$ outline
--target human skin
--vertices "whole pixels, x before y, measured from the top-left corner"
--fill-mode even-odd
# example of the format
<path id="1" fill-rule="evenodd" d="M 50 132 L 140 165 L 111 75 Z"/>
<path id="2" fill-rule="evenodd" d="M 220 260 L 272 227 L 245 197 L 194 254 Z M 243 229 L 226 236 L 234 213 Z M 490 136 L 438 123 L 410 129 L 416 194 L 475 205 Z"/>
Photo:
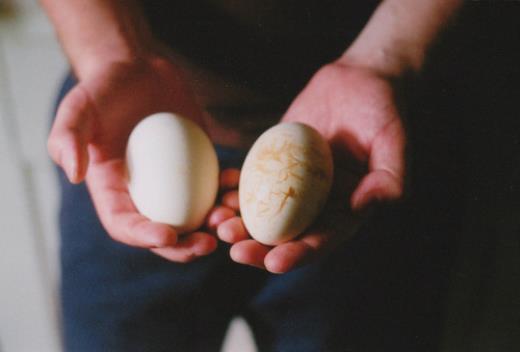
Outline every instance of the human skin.
<path id="1" fill-rule="evenodd" d="M 199 231 L 179 237 L 172 227 L 150 221 L 138 213 L 130 199 L 125 179 L 124 148 L 131 129 L 144 117 L 158 111 L 173 111 L 189 117 L 203 127 L 203 112 L 182 73 L 152 36 L 137 7 L 130 1 L 90 0 L 40 0 L 55 28 L 78 81 L 61 103 L 48 142 L 49 153 L 73 183 L 86 182 L 101 222 L 113 239 L 130 245 L 147 248 L 168 260 L 186 262 L 210 253 L 217 247 L 216 239 L 207 231 Z M 405 136 L 397 103 L 398 88 L 402 80 L 419 72 L 431 45 L 461 4 L 463 0 L 428 1 L 406 0 L 386 0 L 380 5 L 363 31 L 342 57 L 319 70 L 291 105 L 282 120 L 304 122 L 316 128 L 331 144 L 335 153 L 337 169 L 362 169 L 365 163 L 369 171 L 364 175 L 336 175 L 336 187 L 344 186 L 328 204 L 335 219 L 321 219 L 317 225 L 296 240 L 274 247 L 264 246 L 249 238 L 239 218 L 235 216 L 237 211 L 236 192 L 232 191 L 223 197 L 223 204 L 216 207 L 209 216 L 208 227 L 216 230 L 222 240 L 233 243 L 230 255 L 237 262 L 263 268 L 276 273 L 286 272 L 334 248 L 354 232 L 361 218 L 358 214 L 377 202 L 398 200 L 403 194 Z M 236 188 L 238 173 L 232 170 L 223 172 L 221 180 L 222 189 Z"/>

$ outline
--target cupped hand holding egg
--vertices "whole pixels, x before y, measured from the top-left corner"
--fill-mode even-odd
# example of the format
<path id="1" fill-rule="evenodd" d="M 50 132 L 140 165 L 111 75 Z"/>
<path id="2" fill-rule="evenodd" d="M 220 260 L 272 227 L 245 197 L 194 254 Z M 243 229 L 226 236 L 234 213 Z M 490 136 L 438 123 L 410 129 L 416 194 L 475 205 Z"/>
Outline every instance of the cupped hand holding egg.
<path id="1" fill-rule="evenodd" d="M 169 259 L 182 262 L 190 261 L 197 256 L 209 254 L 216 246 L 215 238 L 210 242 L 208 232 L 216 227 L 222 222 L 236 214 L 232 209 L 224 205 L 214 206 L 220 183 L 222 189 L 236 188 L 238 184 L 238 174 L 224 170 L 219 177 L 219 168 L 215 149 L 205 132 L 192 121 L 171 113 L 155 113 L 143 119 L 133 130 L 127 143 L 126 160 L 128 190 L 133 204 L 140 214 L 153 222 L 172 226 L 180 236 L 177 246 L 151 249 L 156 253 Z M 200 249 L 194 251 L 198 241 Z"/>
<path id="2" fill-rule="evenodd" d="M 118 242 L 134 247 L 148 249 L 170 261 L 185 262 L 210 253 L 217 247 L 217 239 L 205 228 L 179 235 L 172 226 L 159 222 L 152 221 L 138 212 L 129 194 L 125 151 L 130 133 L 135 126 L 147 116 L 158 111 L 173 111 L 189 118 L 196 123 L 202 123 L 204 114 L 181 69 L 167 58 L 157 55 L 150 55 L 140 60 L 126 64 L 102 65 L 76 83 L 60 103 L 48 141 L 48 149 L 53 160 L 62 167 L 71 182 L 76 183 L 85 182 L 98 218 L 109 237 Z"/>
<path id="3" fill-rule="evenodd" d="M 230 255 L 234 261 L 268 270 L 274 273 L 284 273 L 312 259 L 315 254 L 338 240 L 337 230 L 344 232 L 343 225 L 356 226 L 357 219 L 353 218 L 348 203 L 344 201 L 359 178 L 344 174 L 345 168 L 338 169 L 339 178 L 348 177 L 353 182 L 341 182 L 340 187 L 331 188 L 333 179 L 333 163 L 329 145 L 317 131 L 309 126 L 301 123 L 282 123 L 265 132 L 255 143 L 251 149 L 242 168 L 240 180 L 240 207 L 241 215 L 224 221 L 218 228 L 219 239 L 232 244 Z"/>
<path id="4" fill-rule="evenodd" d="M 300 122 L 314 127 L 331 146 L 334 152 L 334 180 L 329 197 L 319 217 L 301 234 L 291 240 L 273 246 L 264 244 L 250 238 L 243 221 L 239 218 L 230 219 L 219 226 L 218 233 L 220 238 L 233 244 L 229 255 L 237 262 L 262 268 L 275 273 L 284 273 L 335 251 L 356 234 L 361 224 L 370 218 L 368 209 L 378 204 L 399 200 L 403 194 L 405 163 L 404 153 L 406 139 L 396 100 L 399 95 L 395 81 L 381 76 L 380 72 L 338 61 L 322 67 L 313 77 L 291 104 L 282 118 L 283 122 Z"/>

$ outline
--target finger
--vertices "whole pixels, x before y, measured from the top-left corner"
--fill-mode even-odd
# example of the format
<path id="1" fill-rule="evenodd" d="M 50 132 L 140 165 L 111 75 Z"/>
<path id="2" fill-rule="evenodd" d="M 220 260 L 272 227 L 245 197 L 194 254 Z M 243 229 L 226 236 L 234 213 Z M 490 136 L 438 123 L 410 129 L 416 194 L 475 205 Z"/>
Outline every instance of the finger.
<path id="1" fill-rule="evenodd" d="M 138 213 L 130 197 L 125 181 L 125 166 L 123 160 L 114 160 L 101 163 L 92 163 L 87 174 L 87 184 L 96 209 L 103 225 L 112 238 L 118 241 L 132 246 L 148 248 L 171 246 L 177 242 L 177 232 L 170 226 L 165 224 L 153 222 Z"/>
<path id="2" fill-rule="evenodd" d="M 176 245 L 169 247 L 151 249 L 152 252 L 168 260 L 183 263 L 188 263 L 200 257 L 212 253 L 217 247 L 217 241 L 215 237 L 203 232 L 197 232 L 187 235 L 183 235 L 183 236 Z"/>
<path id="3" fill-rule="evenodd" d="M 225 193 L 222 197 L 222 204 L 223 204 L 232 209 L 236 211 L 240 210 L 239 209 L 239 200 L 238 191 L 230 191 Z"/>
<path id="4" fill-rule="evenodd" d="M 220 177 L 219 184 L 221 189 L 226 190 L 237 188 L 238 186 L 240 175 L 240 170 L 235 168 L 228 168 L 230 169 L 225 169 L 221 172 Z"/>
<path id="5" fill-rule="evenodd" d="M 149 248 L 154 247 L 163 247 L 173 245 L 177 242 L 177 233 L 172 227 L 166 224 L 151 221 L 147 218 L 137 212 L 132 210 L 127 212 L 122 212 L 114 216 L 111 222 L 106 226 L 108 231 L 115 240 L 132 246 Z"/>
<path id="6" fill-rule="evenodd" d="M 284 273 L 295 269 L 308 263 L 318 257 L 322 257 L 342 243 L 346 242 L 354 236 L 363 222 L 364 218 L 348 210 L 345 202 L 337 202 L 335 203 L 329 203 L 325 208 L 322 214 L 315 224 L 305 233 L 301 235 L 294 240 L 281 244 L 273 248 L 268 254 L 265 259 L 264 264 L 267 270 L 273 273 Z"/>
<path id="7" fill-rule="evenodd" d="M 264 259 L 267 254 L 271 248 L 267 246 L 263 245 L 258 242 L 254 240 L 246 240 L 237 243 L 232 246 L 230 250 L 230 257 L 236 262 L 242 264 L 253 266 L 260 268 L 265 269 L 264 263 Z"/>
<path id="8" fill-rule="evenodd" d="M 403 191 L 402 180 L 397 177 L 393 174 L 385 170 L 377 170 L 371 172 L 365 176 L 352 196 L 352 200 L 351 201 L 353 210 L 358 211 L 362 211 L 369 208 L 371 204 L 397 200 L 402 196 Z"/>
<path id="9" fill-rule="evenodd" d="M 369 163 L 370 171 L 361 181 L 351 197 L 351 204 L 353 209 L 358 211 L 367 208 L 371 203 L 378 202 L 393 201 L 402 197 L 404 180 L 405 166 L 405 135 L 403 127 L 400 120 L 396 118 L 383 131 L 378 134 L 373 143 Z"/>
<path id="10" fill-rule="evenodd" d="M 330 236 L 328 233 L 320 232 L 315 232 L 303 235 L 300 239 L 283 243 L 273 248 L 265 257 L 264 264 L 268 271 L 279 274 L 287 272 L 305 264 L 312 260 L 316 256 L 326 249 L 326 244 L 329 243 Z"/>
<path id="11" fill-rule="evenodd" d="M 209 215 L 207 221 L 207 226 L 212 230 L 216 230 L 219 225 L 225 221 L 235 216 L 236 215 L 234 210 L 226 206 L 219 206 L 212 209 L 212 210 Z"/>
<path id="12" fill-rule="evenodd" d="M 240 217 L 232 217 L 219 225 L 217 229 L 217 236 L 223 241 L 229 243 L 234 243 L 248 239 L 249 237 L 248 233 Z"/>
<path id="13" fill-rule="evenodd" d="M 95 111 L 86 92 L 79 84 L 68 93 L 59 106 L 54 124 L 48 140 L 48 150 L 51 157 L 55 162 L 63 168 L 70 182 L 75 183 L 81 182 L 85 176 L 88 164 L 88 157 L 87 146 L 93 135 L 93 122 L 95 115 Z"/>

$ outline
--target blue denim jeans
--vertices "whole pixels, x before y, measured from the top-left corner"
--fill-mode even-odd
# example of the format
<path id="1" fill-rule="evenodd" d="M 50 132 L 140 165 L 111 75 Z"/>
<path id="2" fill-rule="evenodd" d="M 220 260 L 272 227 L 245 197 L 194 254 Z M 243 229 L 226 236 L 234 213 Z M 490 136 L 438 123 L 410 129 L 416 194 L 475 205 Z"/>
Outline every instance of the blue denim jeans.
<path id="1" fill-rule="evenodd" d="M 429 275 L 430 261 L 415 261 L 416 248 L 424 249 L 414 232 L 404 221 L 406 210 L 393 210 L 377 217 L 360 231 L 357 237 L 329 255 L 306 266 L 282 275 L 273 275 L 258 269 L 237 264 L 229 259 L 228 244 L 220 243 L 215 253 L 188 264 L 179 264 L 167 261 L 144 249 L 133 248 L 113 241 L 100 224 L 85 184 L 75 185 L 68 183 L 63 173 L 59 171 L 61 195 L 60 227 L 61 237 L 61 291 L 65 350 L 74 352 L 161 351 L 218 351 L 230 320 L 234 315 L 242 315 L 250 324 L 260 351 L 383 351 L 387 350 L 428 351 L 434 344 L 437 328 L 438 302 L 435 288 L 437 278 Z M 217 146 L 221 167 L 239 167 L 244 157 L 244 151 Z M 68 77 L 61 90 L 59 101 L 75 83 L 73 77 Z"/>

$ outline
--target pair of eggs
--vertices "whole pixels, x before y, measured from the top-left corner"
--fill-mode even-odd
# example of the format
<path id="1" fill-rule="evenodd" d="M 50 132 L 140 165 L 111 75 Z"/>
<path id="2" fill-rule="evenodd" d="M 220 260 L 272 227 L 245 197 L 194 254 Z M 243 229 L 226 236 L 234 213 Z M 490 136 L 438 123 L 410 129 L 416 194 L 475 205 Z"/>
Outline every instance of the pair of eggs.
<path id="1" fill-rule="evenodd" d="M 255 240 L 267 245 L 275 245 L 293 239 L 304 231 L 318 216 L 326 201 L 331 187 L 333 168 L 331 153 L 328 144 L 315 129 L 300 123 L 283 123 L 270 128 L 258 138 L 248 153 L 242 168 L 239 184 L 239 202 L 241 215 L 246 229 Z M 130 195 L 138 211 L 151 220 L 172 225 L 180 232 L 194 231 L 202 226 L 209 211 L 214 205 L 218 191 L 219 169 L 217 155 L 209 138 L 194 122 L 170 113 L 158 113 L 145 118 L 132 130 L 127 147 L 127 161 Z"/>

